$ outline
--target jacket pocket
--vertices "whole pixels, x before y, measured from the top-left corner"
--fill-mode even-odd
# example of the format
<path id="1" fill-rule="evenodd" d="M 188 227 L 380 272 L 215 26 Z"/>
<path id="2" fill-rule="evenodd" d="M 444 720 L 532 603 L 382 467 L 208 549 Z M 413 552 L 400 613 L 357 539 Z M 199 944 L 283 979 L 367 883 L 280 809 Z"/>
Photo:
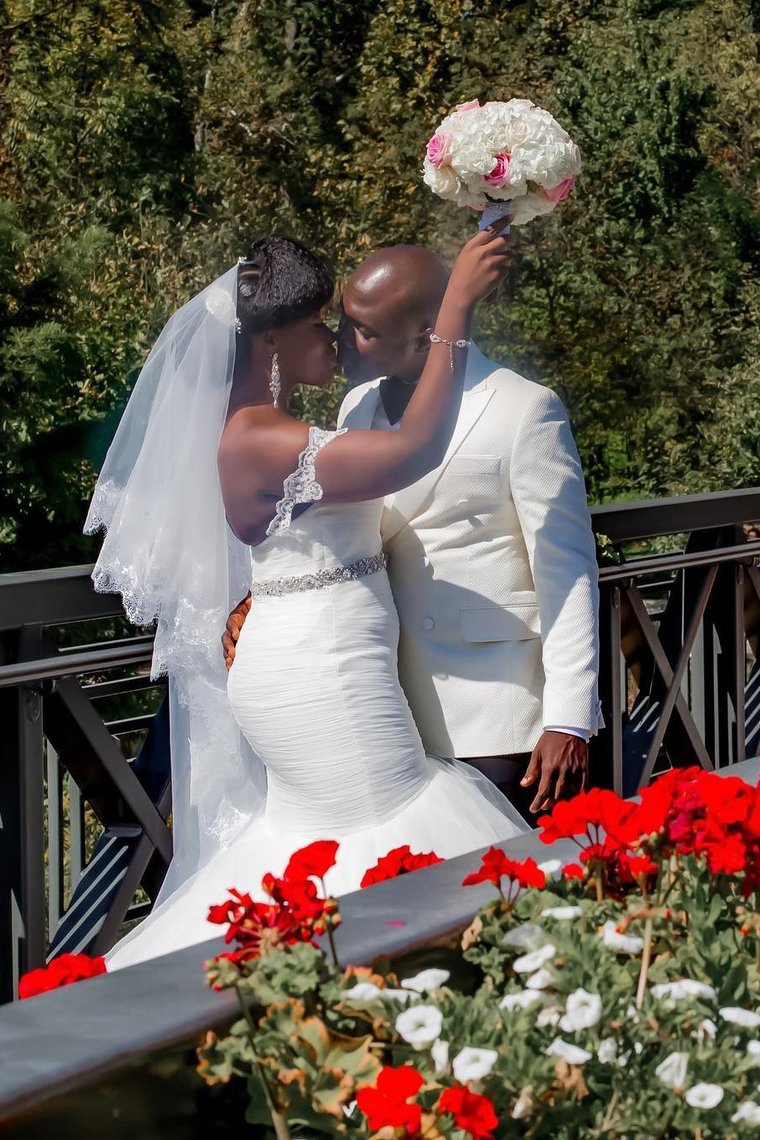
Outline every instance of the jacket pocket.
<path id="1" fill-rule="evenodd" d="M 535 595 L 532 591 L 519 591 L 505 604 L 493 604 L 462 609 L 460 613 L 461 633 L 463 641 L 473 643 L 533 640 L 540 637 L 540 617 Z"/>
<path id="2" fill-rule="evenodd" d="M 450 459 L 450 466 L 452 471 L 463 475 L 490 475 L 499 476 L 501 468 L 501 457 L 497 455 L 483 454 L 464 454 L 459 452 Z"/>

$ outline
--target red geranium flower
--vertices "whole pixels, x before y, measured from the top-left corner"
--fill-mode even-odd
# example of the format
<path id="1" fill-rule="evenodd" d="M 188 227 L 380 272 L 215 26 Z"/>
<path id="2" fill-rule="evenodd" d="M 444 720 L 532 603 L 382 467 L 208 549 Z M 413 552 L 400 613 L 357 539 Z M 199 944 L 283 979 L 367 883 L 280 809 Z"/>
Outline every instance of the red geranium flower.
<path id="1" fill-rule="evenodd" d="M 402 874 L 413 872 L 420 869 L 443 861 L 435 852 L 421 853 L 413 853 L 408 845 L 403 845 L 390 851 L 384 856 L 380 858 L 376 864 L 365 872 L 360 884 L 361 889 L 375 884 L 395 878 Z"/>
<path id="2" fill-rule="evenodd" d="M 52 960 L 48 966 L 30 971 L 22 976 L 19 982 L 19 998 L 25 999 L 107 972 L 105 961 L 102 956 L 94 957 L 81 953 L 77 954 L 65 953 Z"/>
<path id="3" fill-rule="evenodd" d="M 312 877 L 323 879 L 328 870 L 335 865 L 339 843 L 333 840 L 318 840 L 297 851 L 292 855 L 283 875 L 284 880 L 304 880 Z"/>
<path id="4" fill-rule="evenodd" d="M 485 882 L 491 882 L 501 890 L 502 877 L 510 878 L 510 897 L 514 888 L 529 887 L 544 888 L 546 881 L 545 874 L 539 868 L 533 859 L 528 858 L 523 861 L 512 860 L 498 847 L 492 846 L 482 858 L 479 870 L 468 875 L 462 881 L 463 886 L 475 885 Z"/>
<path id="5" fill-rule="evenodd" d="M 464 1086 L 456 1086 L 443 1091 L 438 1103 L 438 1111 L 453 1115 L 456 1126 L 469 1133 L 476 1140 L 491 1140 L 493 1133 L 499 1122 L 490 1098 L 472 1092 Z"/>
<path id="6" fill-rule="evenodd" d="M 604 831 L 610 842 L 624 843 L 624 824 L 634 808 L 609 790 L 595 788 L 574 797 L 570 800 L 558 802 L 550 813 L 539 818 L 538 825 L 541 829 L 540 839 L 548 844 L 560 839 L 585 836 L 597 843 L 600 830 Z"/>
<path id="7" fill-rule="evenodd" d="M 217 924 L 229 924 L 224 938 L 227 943 L 237 942 L 242 951 L 236 955 L 237 962 L 259 954 L 264 950 L 311 940 L 312 934 L 310 924 L 304 920 L 303 915 L 280 905 L 255 902 L 250 896 L 231 888 L 227 902 L 209 907 L 208 921 Z"/>
<path id="8" fill-rule="evenodd" d="M 419 1072 L 410 1066 L 391 1067 L 385 1065 L 378 1075 L 375 1086 L 365 1086 L 357 1090 L 356 1098 L 359 1109 L 367 1117 L 369 1126 L 373 1131 L 388 1127 L 405 1129 L 411 1135 L 419 1133 L 421 1121 L 421 1106 L 409 1103 L 424 1084 L 424 1079 Z"/>

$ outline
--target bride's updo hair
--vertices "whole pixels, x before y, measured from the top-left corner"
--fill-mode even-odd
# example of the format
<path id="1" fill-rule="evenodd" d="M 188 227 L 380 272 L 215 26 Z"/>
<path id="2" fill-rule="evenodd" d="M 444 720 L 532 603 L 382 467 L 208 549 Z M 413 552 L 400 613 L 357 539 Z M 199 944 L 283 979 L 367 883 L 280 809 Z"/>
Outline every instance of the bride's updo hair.
<path id="1" fill-rule="evenodd" d="M 319 311 L 331 300 L 334 290 L 334 280 L 328 268 L 301 243 L 291 238 L 276 236 L 270 236 L 254 242 L 249 249 L 246 258 L 239 263 L 237 312 L 243 333 L 254 334 L 285 325 Z"/>

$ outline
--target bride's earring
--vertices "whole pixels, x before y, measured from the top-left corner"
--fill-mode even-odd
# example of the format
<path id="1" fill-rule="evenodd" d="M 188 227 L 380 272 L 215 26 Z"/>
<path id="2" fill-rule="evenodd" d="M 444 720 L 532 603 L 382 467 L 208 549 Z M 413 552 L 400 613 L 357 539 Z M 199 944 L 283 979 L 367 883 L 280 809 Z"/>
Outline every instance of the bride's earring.
<path id="1" fill-rule="evenodd" d="M 272 356 L 271 371 L 271 377 L 269 387 L 272 394 L 274 407 L 278 407 L 278 402 L 281 390 L 280 372 L 277 351 Z"/>

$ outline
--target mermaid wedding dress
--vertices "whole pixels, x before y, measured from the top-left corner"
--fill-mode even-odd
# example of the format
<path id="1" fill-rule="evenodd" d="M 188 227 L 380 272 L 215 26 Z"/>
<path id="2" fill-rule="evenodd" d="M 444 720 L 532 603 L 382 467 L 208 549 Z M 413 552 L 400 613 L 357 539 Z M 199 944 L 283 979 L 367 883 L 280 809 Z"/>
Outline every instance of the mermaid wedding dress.
<path id="1" fill-rule="evenodd" d="M 280 875 L 293 851 L 317 838 L 339 840 L 338 864 L 327 873 L 326 888 L 335 896 L 358 889 L 365 871 L 389 850 L 408 843 L 415 852 L 433 851 L 446 859 L 526 831 L 528 824 L 485 777 L 458 761 L 426 755 L 397 675 L 398 619 L 381 550 L 380 527 L 382 500 L 323 506 L 314 467 L 319 452 L 337 433 L 312 428 L 297 470 L 287 480 L 266 540 L 252 550 L 253 603 L 239 640 L 228 682 L 228 696 L 236 721 L 267 770 L 266 808 L 107 955 L 109 971 L 213 938 L 221 930 L 207 922 L 208 905 L 224 901 L 231 886 L 266 900 L 259 883 L 266 872 Z M 315 503 L 294 517 L 294 508 Z"/>

